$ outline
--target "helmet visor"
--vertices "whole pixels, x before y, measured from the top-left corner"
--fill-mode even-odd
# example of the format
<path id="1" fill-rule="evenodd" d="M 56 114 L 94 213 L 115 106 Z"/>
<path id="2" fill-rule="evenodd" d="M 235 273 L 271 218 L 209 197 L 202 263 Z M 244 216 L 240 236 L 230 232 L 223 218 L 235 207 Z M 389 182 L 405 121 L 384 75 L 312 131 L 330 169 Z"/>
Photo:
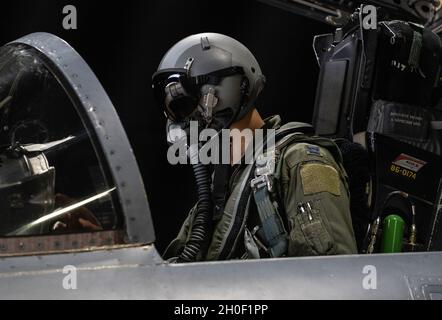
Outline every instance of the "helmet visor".
<path id="1" fill-rule="evenodd" d="M 170 120 L 177 121 L 182 121 L 189 117 L 197 108 L 198 104 L 198 90 L 192 85 L 187 77 L 186 72 L 181 69 L 176 70 L 171 70 L 155 74 L 153 78 L 153 82 L 152 86 L 156 100 Z"/>

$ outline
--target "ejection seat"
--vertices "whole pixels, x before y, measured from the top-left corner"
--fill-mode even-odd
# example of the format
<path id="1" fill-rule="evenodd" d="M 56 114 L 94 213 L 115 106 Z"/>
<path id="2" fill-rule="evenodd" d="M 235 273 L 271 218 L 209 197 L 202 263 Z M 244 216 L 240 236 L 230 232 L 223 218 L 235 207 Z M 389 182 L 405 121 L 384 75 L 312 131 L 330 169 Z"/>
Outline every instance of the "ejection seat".
<path id="1" fill-rule="evenodd" d="M 335 33 L 315 36 L 314 47 L 320 70 L 313 120 L 317 134 L 334 138 L 339 142 L 346 139 L 359 145 L 344 143 L 343 156 L 350 178 L 353 222 L 360 252 L 377 252 L 377 246 L 369 248 L 369 242 L 378 231 L 372 229 L 382 229 L 382 220 L 389 214 L 397 214 L 403 218 L 407 226 L 405 236 L 410 250 L 429 250 L 442 249 L 442 228 L 439 224 L 442 196 L 442 163 L 441 159 L 442 133 L 442 109 L 440 101 L 440 77 L 442 53 L 442 42 L 436 34 L 420 25 L 402 21 L 380 21 L 375 29 L 364 29 L 361 14 L 355 14 L 347 26 L 337 29 Z M 370 192 L 361 191 L 368 181 Z"/>

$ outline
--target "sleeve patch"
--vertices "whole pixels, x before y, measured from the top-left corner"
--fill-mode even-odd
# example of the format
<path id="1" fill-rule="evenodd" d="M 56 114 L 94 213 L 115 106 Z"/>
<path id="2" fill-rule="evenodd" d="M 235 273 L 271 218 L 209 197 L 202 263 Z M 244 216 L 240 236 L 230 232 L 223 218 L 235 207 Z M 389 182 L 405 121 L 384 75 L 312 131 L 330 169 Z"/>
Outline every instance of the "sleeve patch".
<path id="1" fill-rule="evenodd" d="M 327 192 L 337 196 L 341 196 L 340 186 L 340 182 L 339 175 L 336 169 L 331 166 L 322 164 L 315 163 L 303 164 L 300 171 L 304 195 L 310 195 L 323 192 Z"/>

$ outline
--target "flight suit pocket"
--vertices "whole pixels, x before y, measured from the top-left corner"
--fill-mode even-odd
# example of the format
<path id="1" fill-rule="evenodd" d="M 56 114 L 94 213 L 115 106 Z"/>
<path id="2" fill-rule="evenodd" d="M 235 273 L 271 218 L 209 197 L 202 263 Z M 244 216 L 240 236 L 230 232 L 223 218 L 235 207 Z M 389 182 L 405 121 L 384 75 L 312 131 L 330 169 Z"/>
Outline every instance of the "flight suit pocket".
<path id="1" fill-rule="evenodd" d="M 324 221 L 319 210 L 313 209 L 312 204 L 309 203 L 309 207 L 305 204 L 300 204 L 300 210 L 291 222 L 292 228 L 290 234 L 290 240 L 288 252 L 289 256 L 316 256 L 333 254 L 334 250 L 334 242 L 327 229 Z"/>

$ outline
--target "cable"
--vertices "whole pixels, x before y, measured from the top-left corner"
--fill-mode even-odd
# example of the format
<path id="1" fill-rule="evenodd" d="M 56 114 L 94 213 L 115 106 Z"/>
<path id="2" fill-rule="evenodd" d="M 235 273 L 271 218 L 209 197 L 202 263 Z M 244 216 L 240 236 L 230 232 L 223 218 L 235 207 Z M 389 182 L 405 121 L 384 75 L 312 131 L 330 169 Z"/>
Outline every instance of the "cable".
<path id="1" fill-rule="evenodd" d="M 200 254 L 204 255 L 209 238 L 209 230 L 211 219 L 212 208 L 211 193 L 211 182 L 209 169 L 206 165 L 198 164 L 192 165 L 196 181 L 198 200 L 196 214 L 190 232 L 190 236 L 177 260 L 178 263 L 189 262 L 194 262 L 198 259 L 198 255 Z"/>

